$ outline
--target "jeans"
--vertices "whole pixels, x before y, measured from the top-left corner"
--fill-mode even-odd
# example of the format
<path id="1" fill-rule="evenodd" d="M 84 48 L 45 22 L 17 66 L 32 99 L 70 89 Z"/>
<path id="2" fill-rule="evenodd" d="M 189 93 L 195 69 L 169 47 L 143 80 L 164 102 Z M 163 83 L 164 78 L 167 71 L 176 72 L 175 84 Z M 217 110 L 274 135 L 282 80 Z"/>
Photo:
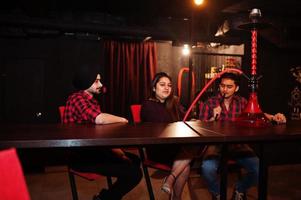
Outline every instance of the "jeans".
<path id="1" fill-rule="evenodd" d="M 254 156 L 255 157 L 245 157 L 236 159 L 237 164 L 239 165 L 246 170 L 246 174 L 235 184 L 235 189 L 239 192 L 245 192 L 248 188 L 257 184 L 258 180 L 259 158 Z M 218 179 L 218 174 L 219 159 L 206 159 L 208 160 L 203 160 L 202 167 L 201 165 L 202 174 L 208 187 L 210 192 L 215 196 L 220 194 L 220 187 Z"/>

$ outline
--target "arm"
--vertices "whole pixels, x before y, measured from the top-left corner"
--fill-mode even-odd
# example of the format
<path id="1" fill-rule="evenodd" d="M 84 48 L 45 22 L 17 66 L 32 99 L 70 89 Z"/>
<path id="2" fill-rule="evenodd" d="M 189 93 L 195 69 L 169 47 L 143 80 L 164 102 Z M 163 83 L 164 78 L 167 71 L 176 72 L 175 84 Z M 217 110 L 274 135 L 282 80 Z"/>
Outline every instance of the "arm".
<path id="1" fill-rule="evenodd" d="M 103 124 L 120 123 L 128 123 L 128 120 L 122 117 L 116 116 L 111 114 L 105 113 L 100 113 L 95 119 L 95 124 Z"/>
<path id="2" fill-rule="evenodd" d="M 199 119 L 202 121 L 213 121 L 214 119 L 214 115 L 210 113 L 214 112 L 213 111 L 213 109 L 211 112 L 211 108 L 209 106 L 208 102 L 201 102 L 199 108 L 200 112 L 199 115 Z"/>
<path id="3" fill-rule="evenodd" d="M 273 122 L 273 121 L 277 123 L 277 124 L 286 123 L 286 118 L 282 113 L 278 113 L 274 115 L 266 113 L 264 113 L 265 117 L 270 121 Z M 242 105 L 243 103 L 246 107 L 247 104 L 247 101 L 244 97 L 242 100 Z M 244 106 L 243 109 L 245 108 Z"/>
<path id="4" fill-rule="evenodd" d="M 285 115 L 281 114 L 283 113 L 278 113 L 274 115 L 266 113 L 263 114 L 267 117 L 268 120 L 276 122 L 278 124 L 286 123 L 286 119 Z"/>

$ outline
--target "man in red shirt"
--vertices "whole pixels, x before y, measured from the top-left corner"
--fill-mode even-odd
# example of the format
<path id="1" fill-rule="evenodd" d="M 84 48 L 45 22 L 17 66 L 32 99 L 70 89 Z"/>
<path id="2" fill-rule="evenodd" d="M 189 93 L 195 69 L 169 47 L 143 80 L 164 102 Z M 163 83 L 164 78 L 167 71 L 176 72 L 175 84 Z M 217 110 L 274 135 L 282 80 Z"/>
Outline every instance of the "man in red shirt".
<path id="1" fill-rule="evenodd" d="M 116 177 L 117 179 L 111 188 L 107 190 L 103 189 L 99 194 L 93 197 L 93 200 L 120 200 L 123 196 L 134 188 L 140 181 L 142 177 L 142 172 L 140 166 L 140 159 L 135 155 L 118 148 L 111 149 L 105 148 L 87 148 L 85 149 L 75 149 L 71 155 L 71 165 L 73 169 L 84 172 L 88 172 L 99 173 L 108 176 Z M 128 123 L 128 119 L 110 114 L 101 112 L 100 106 L 98 102 L 93 96 L 100 94 L 102 86 L 101 79 L 97 66 L 82 66 L 76 72 L 73 80 L 73 84 L 78 91 L 69 96 L 67 101 L 63 119 L 64 123 L 89 123 L 100 124 L 123 123 Z"/>
<path id="2" fill-rule="evenodd" d="M 204 103 L 200 103 L 200 112 L 199 119 L 205 121 L 234 121 L 242 112 L 247 104 L 247 100 L 235 93 L 239 90 L 239 84 L 238 75 L 231 73 L 225 73 L 220 77 L 219 94 L 210 98 Z M 246 170 L 246 174 L 235 185 L 235 190 L 232 199 L 235 200 L 246 200 L 246 192 L 249 187 L 257 184 L 258 178 L 258 167 L 259 161 L 254 151 L 246 144 L 238 144 L 229 146 L 229 153 L 232 159 L 233 159 Z M 220 146 L 214 145 L 209 145 L 204 153 L 201 169 L 205 180 L 214 199 L 220 199 L 220 187 L 217 178 L 217 170 L 219 165 L 220 151 Z M 284 115 L 280 113 L 273 115 L 264 113 L 268 119 L 277 123 L 285 123 L 286 119 Z"/>

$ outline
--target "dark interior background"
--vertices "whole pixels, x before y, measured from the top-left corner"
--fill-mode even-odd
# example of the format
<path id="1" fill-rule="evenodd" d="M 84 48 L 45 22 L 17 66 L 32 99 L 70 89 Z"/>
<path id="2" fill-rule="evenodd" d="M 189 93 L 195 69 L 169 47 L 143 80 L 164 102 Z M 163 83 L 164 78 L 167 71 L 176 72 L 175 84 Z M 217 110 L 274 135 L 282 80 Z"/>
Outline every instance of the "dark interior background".
<path id="1" fill-rule="evenodd" d="M 158 41 L 170 41 L 174 44 L 188 42 L 194 44 L 198 42 L 218 42 L 225 45 L 238 44 L 245 44 L 245 54 L 243 58 L 242 67 L 245 72 L 249 72 L 250 60 L 250 33 L 238 27 L 243 24 L 249 23 L 248 14 L 252 8 L 257 7 L 262 11 L 262 23 L 270 24 L 268 27 L 260 31 L 258 42 L 258 74 L 263 76 L 260 82 L 259 98 L 264 111 L 272 113 L 279 112 L 290 113 L 288 104 L 291 90 L 296 84 L 289 71 L 292 68 L 300 65 L 300 38 L 298 34 L 300 30 L 299 20 L 301 16 L 298 11 L 301 7 L 300 1 L 294 0 L 288 0 L 283 2 L 247 0 L 229 0 L 221 1 L 215 0 L 205 1 L 205 5 L 199 8 L 195 7 L 192 1 L 188 0 L 165 1 L 161 0 L 127 1 L 105 0 L 80 2 L 70 1 L 47 0 L 42 2 L 33 0 L 25 1 L 12 0 L 1 6 L 0 23 L 0 70 L 1 74 L 0 99 L 0 121 L 5 122 L 59 122 L 57 107 L 65 102 L 67 96 L 72 92 L 71 78 L 74 67 L 82 63 L 96 63 L 101 65 L 104 59 L 102 53 L 102 41 L 107 39 L 137 41 L 153 40 Z M 228 30 L 221 36 L 215 38 L 215 34 L 226 20 L 228 24 Z M 173 72 L 172 66 L 165 66 L 166 72 Z M 246 89 L 241 92 L 247 94 Z"/>

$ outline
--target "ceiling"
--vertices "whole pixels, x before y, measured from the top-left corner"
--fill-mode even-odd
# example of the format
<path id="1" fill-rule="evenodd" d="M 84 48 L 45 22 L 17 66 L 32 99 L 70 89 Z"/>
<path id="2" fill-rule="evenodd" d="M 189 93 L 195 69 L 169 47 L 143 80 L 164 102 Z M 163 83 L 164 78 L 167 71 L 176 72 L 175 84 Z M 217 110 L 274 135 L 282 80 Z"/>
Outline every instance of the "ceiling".
<path id="1" fill-rule="evenodd" d="M 252 8 L 257 8 L 261 9 L 262 15 L 262 22 L 270 24 L 268 28 L 260 30 L 261 35 L 270 42 L 281 48 L 298 48 L 301 43 L 301 38 L 298 36 L 301 29 L 301 24 L 299 21 L 301 18 L 301 0 L 286 0 L 281 2 L 273 0 L 205 0 L 205 4 L 198 8 L 193 4 L 192 0 L 175 0 L 171 1 L 163 0 L 133 0 L 127 1 L 113 0 L 83 1 L 57 0 L 29 0 L 25 1 L 17 0 L 9 0 L 6 5 L 0 7 L 0 37 L 31 37 L 35 36 L 44 37 L 58 36 L 60 35 L 76 37 L 86 37 L 97 39 L 105 37 L 116 37 L 120 38 L 144 40 L 149 37 L 155 40 L 202 41 L 210 41 L 217 40 L 233 43 L 241 41 L 241 36 L 245 31 L 241 30 L 239 26 L 250 22 L 248 18 L 249 13 Z M 221 25 L 226 21 L 227 20 L 229 27 L 229 31 L 222 36 L 218 38 L 214 36 Z"/>

